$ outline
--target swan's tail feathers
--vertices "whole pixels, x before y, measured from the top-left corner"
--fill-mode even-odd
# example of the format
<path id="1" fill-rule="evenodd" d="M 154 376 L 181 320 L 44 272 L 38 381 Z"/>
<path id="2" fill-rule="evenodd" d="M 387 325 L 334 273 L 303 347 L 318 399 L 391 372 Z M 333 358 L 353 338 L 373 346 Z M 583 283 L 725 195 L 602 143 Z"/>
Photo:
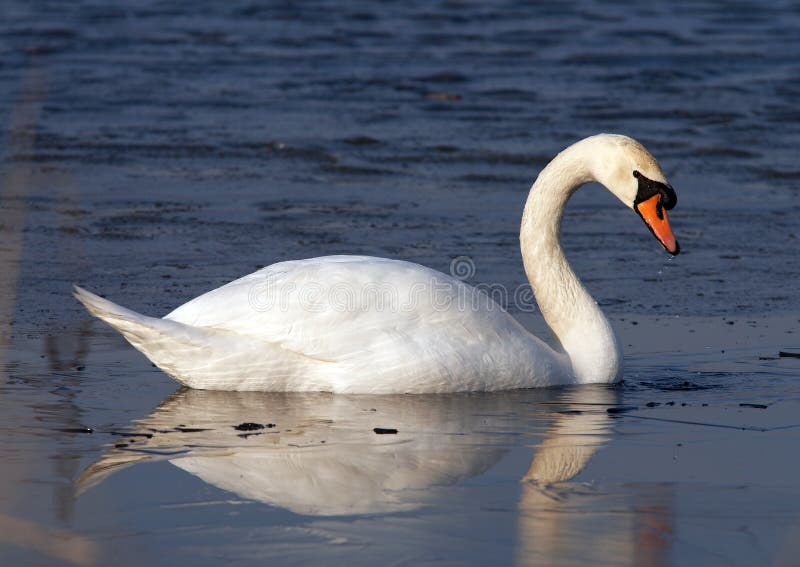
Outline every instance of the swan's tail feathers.
<path id="1" fill-rule="evenodd" d="M 187 325 L 170 319 L 145 316 L 75 286 L 74 295 L 90 313 L 119 331 L 125 339 L 164 372 L 183 385 L 201 389 L 236 390 L 286 390 L 290 381 L 301 369 L 308 373 L 311 367 L 329 363 L 287 349 L 261 338 L 239 334 L 222 328 Z M 271 381 L 265 389 L 264 376 L 269 376 Z"/>
<path id="2" fill-rule="evenodd" d="M 141 350 L 140 344 L 150 342 L 164 334 L 171 334 L 177 329 L 171 328 L 180 325 L 174 322 L 143 315 L 114 303 L 90 292 L 78 286 L 74 286 L 74 297 L 80 301 L 92 315 L 107 323 L 122 334 L 128 341 Z"/>
<path id="3" fill-rule="evenodd" d="M 198 353 L 208 351 L 211 338 L 210 333 L 201 328 L 193 327 L 174 321 L 146 316 L 111 302 L 78 286 L 74 286 L 74 297 L 83 304 L 92 315 L 100 319 L 121 333 L 127 341 L 165 372 L 180 382 L 188 385 L 179 369 L 181 361 Z"/>
<path id="4" fill-rule="evenodd" d="M 91 314 L 107 323 L 127 337 L 128 332 L 135 336 L 148 328 L 148 324 L 153 318 L 145 316 L 123 307 L 90 292 L 76 285 L 72 294 Z"/>

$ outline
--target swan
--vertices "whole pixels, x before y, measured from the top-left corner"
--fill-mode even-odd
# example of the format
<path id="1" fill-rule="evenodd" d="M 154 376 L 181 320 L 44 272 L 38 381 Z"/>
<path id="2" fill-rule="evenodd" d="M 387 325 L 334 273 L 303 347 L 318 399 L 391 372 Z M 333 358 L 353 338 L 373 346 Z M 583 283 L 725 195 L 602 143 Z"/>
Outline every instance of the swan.
<path id="1" fill-rule="evenodd" d="M 192 388 L 243 391 L 319 391 L 374 394 L 484 391 L 618 381 L 623 376 L 620 344 L 609 322 L 570 267 L 560 244 L 559 231 L 566 202 L 578 187 L 596 180 L 640 216 L 668 253 L 676 256 L 680 250 L 665 212 L 675 206 L 677 198 L 654 157 L 637 141 L 619 134 L 598 134 L 574 143 L 556 156 L 540 173 L 531 188 L 523 212 L 520 235 L 523 264 L 541 312 L 559 344 L 555 349 L 528 331 L 482 291 L 458 279 L 411 262 L 364 256 L 329 256 L 276 263 L 199 296 L 161 318 L 147 317 L 75 286 L 74 295 L 90 313 L 112 326 L 158 367 L 181 384 Z"/>

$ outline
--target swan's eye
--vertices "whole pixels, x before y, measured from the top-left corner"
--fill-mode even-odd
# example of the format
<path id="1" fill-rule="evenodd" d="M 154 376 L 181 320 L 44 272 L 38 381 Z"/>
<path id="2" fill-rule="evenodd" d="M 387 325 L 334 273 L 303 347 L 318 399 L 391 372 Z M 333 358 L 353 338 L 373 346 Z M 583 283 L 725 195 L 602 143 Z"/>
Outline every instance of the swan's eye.
<path id="1" fill-rule="evenodd" d="M 633 176 L 638 179 L 638 178 L 642 176 L 638 170 L 634 170 L 633 172 Z"/>

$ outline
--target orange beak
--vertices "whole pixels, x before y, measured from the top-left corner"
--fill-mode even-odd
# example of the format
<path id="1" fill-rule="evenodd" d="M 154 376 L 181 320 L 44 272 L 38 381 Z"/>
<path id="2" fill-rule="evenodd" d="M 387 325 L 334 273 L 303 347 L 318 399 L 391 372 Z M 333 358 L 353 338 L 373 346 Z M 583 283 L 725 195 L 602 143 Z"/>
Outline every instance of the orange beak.
<path id="1" fill-rule="evenodd" d="M 636 212 L 640 215 L 654 235 L 665 248 L 667 252 L 674 256 L 678 254 L 680 249 L 668 221 L 667 213 L 661 202 L 661 195 L 657 194 L 645 200 L 640 202 L 635 205 Z"/>

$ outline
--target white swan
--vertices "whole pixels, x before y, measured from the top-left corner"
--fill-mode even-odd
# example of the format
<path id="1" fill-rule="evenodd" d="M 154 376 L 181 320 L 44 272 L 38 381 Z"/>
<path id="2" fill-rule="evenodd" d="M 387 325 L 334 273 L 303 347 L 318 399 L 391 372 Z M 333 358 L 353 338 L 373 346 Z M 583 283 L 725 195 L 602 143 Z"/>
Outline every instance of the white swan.
<path id="1" fill-rule="evenodd" d="M 409 262 L 362 256 L 333 256 L 277 263 L 191 300 L 161 319 L 141 315 L 77 287 L 74 295 L 94 315 L 121 332 L 127 340 L 176 381 L 199 389 L 285 391 L 328 391 L 340 393 L 422 393 L 523 388 L 566 384 L 617 381 L 622 375 L 621 350 L 610 324 L 569 266 L 560 244 L 559 231 L 564 208 L 573 191 L 590 181 L 598 181 L 639 214 L 668 252 L 675 255 L 679 250 L 664 210 L 673 208 L 677 199 L 655 159 L 640 143 L 622 135 L 600 134 L 577 142 L 556 156 L 542 171 L 532 187 L 523 214 L 520 237 L 524 266 L 542 313 L 563 350 L 555 350 L 529 332 L 484 293 L 455 278 Z"/>

